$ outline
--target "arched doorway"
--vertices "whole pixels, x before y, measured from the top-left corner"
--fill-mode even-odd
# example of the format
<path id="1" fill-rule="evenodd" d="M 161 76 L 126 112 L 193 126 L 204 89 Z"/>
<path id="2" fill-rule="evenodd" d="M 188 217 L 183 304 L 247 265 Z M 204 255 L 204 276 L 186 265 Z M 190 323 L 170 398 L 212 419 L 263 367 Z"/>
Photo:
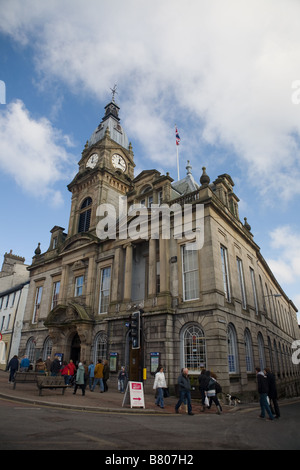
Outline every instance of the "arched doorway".
<path id="1" fill-rule="evenodd" d="M 72 340 L 70 354 L 70 360 L 71 358 L 76 366 L 77 366 L 80 360 L 80 356 L 81 342 L 78 333 L 76 333 L 73 338 Z"/>

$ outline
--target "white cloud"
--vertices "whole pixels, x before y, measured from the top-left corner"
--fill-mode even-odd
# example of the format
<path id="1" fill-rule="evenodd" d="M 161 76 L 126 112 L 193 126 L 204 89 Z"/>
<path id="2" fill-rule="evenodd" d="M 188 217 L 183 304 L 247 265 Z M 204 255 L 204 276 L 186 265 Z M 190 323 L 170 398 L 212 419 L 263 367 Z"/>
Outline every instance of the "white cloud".
<path id="1" fill-rule="evenodd" d="M 287 225 L 278 227 L 271 232 L 270 233 L 270 246 L 274 256 L 266 261 L 268 263 L 275 277 L 281 286 L 293 302 L 295 306 L 299 309 L 300 303 L 300 295 L 299 291 L 300 279 L 300 235 L 293 227 Z M 300 323 L 300 312 L 297 315 L 299 325 Z"/>
<path id="2" fill-rule="evenodd" d="M 292 0 L 235 0 L 189 1 L 169 0 L 149 2 L 145 0 L 117 0 L 113 2 L 56 0 L 50 2 L 10 0 L 2 11 L 0 29 L 21 43 L 34 48 L 36 67 L 44 77 L 62 80 L 76 93 L 88 92 L 100 99 L 105 99 L 109 89 L 116 81 L 119 85 L 122 113 L 126 118 L 126 131 L 144 146 L 145 156 L 155 163 L 163 159 L 166 165 L 175 167 L 173 126 L 176 122 L 186 137 L 182 144 L 185 155 L 196 154 L 201 140 L 209 143 L 226 145 L 239 165 L 247 170 L 251 182 L 266 198 L 273 199 L 276 193 L 284 201 L 300 194 L 299 136 L 300 132 L 300 106 L 292 103 L 292 83 L 300 77 L 300 31 L 298 23 L 300 3 Z M 178 116 L 182 116 L 182 122 L 177 121 Z"/>
<path id="3" fill-rule="evenodd" d="M 270 233 L 271 247 L 275 255 L 273 259 L 268 259 L 268 263 L 273 273 L 279 282 L 281 284 L 292 287 L 295 286 L 295 294 L 293 298 L 295 304 L 300 306 L 300 294 L 298 294 L 300 282 L 300 236 L 298 232 L 295 232 L 293 228 L 289 226 L 281 226 L 283 227 L 278 227 Z"/>
<path id="4" fill-rule="evenodd" d="M 66 141 L 70 146 L 70 141 L 56 129 L 52 127 L 51 123 L 46 119 L 42 118 L 38 120 L 32 118 L 22 102 L 16 101 L 7 105 L 0 115 L 0 167 L 2 171 L 11 176 L 22 189 L 28 193 L 36 197 L 48 198 L 51 204 L 56 205 L 62 203 L 62 198 L 61 193 L 53 187 L 60 180 L 65 179 L 68 175 L 68 167 L 71 157 L 65 149 Z"/>
<path id="5" fill-rule="evenodd" d="M 289 260 L 284 257 L 283 259 L 269 259 L 268 262 L 273 273 L 280 284 L 290 284 L 294 282 L 295 280 L 294 274 L 292 270 L 290 265 Z"/>

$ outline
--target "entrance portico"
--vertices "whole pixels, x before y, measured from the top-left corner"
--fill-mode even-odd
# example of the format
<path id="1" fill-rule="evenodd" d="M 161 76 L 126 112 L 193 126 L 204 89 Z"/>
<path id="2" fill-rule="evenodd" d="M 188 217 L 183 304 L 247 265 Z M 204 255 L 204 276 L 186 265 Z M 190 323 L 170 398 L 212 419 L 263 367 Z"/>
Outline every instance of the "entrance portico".
<path id="1" fill-rule="evenodd" d="M 49 334 L 53 343 L 53 354 L 62 353 L 66 361 L 72 359 L 75 364 L 80 361 L 89 360 L 92 340 L 92 334 L 94 322 L 91 316 L 87 311 L 85 307 L 75 302 L 68 302 L 67 305 L 57 305 L 49 314 L 45 322 L 45 326 L 49 329 Z"/>

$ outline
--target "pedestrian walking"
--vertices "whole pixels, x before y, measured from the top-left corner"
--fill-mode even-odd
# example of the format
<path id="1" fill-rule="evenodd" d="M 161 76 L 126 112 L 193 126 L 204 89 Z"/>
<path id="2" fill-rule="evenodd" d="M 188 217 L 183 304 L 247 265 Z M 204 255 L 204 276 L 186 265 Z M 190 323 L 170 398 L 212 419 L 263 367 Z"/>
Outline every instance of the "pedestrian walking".
<path id="1" fill-rule="evenodd" d="M 202 369 L 201 373 L 198 378 L 199 384 L 199 390 L 201 395 L 202 409 L 201 411 L 205 412 L 205 404 L 206 392 L 208 388 L 209 380 L 209 376 L 206 375 L 206 370 L 204 369 Z"/>
<path id="2" fill-rule="evenodd" d="M 36 363 L 35 370 L 37 372 L 43 374 L 45 373 L 46 367 L 45 363 L 42 358 L 39 358 Z"/>
<path id="3" fill-rule="evenodd" d="M 10 383 L 14 382 L 15 378 L 15 373 L 18 371 L 19 367 L 19 361 L 17 355 L 14 355 L 12 359 L 9 362 L 7 369 L 8 370 L 10 371 L 9 380 L 8 382 Z"/>
<path id="4" fill-rule="evenodd" d="M 89 377 L 89 372 L 88 367 L 86 363 L 86 361 L 83 361 L 84 372 L 84 376 L 85 388 L 86 389 Z"/>
<path id="5" fill-rule="evenodd" d="M 160 408 L 164 408 L 164 391 L 167 387 L 164 371 L 163 367 L 161 365 L 158 372 L 156 372 L 155 377 L 153 388 L 157 390 L 157 397 L 155 403 L 156 405 L 162 407 Z"/>
<path id="6" fill-rule="evenodd" d="M 76 371 L 76 367 L 72 359 L 70 359 L 68 366 L 70 370 L 70 375 L 73 375 L 71 376 L 75 375 Z"/>
<path id="7" fill-rule="evenodd" d="M 91 391 L 94 391 L 97 384 L 99 383 L 100 389 L 100 393 L 103 393 L 104 391 L 103 376 L 103 365 L 101 359 L 99 359 L 95 367 L 94 374 L 94 381 L 93 386 Z"/>
<path id="8" fill-rule="evenodd" d="M 122 393 L 124 393 L 125 389 L 125 385 L 127 381 L 128 377 L 124 366 L 122 366 L 118 376 L 119 387 L 119 391 Z"/>
<path id="9" fill-rule="evenodd" d="M 60 362 L 57 356 L 56 355 L 52 363 L 51 364 L 50 370 L 51 372 L 51 376 L 58 376 L 60 372 L 61 367 Z"/>
<path id="10" fill-rule="evenodd" d="M 91 391 L 93 387 L 94 377 L 95 366 L 93 362 L 93 361 L 89 364 L 88 368 L 89 382 L 89 388 Z"/>
<path id="11" fill-rule="evenodd" d="M 70 381 L 70 370 L 66 361 L 64 361 L 61 370 L 61 374 L 64 378 L 64 381 L 66 385 L 69 385 Z"/>
<path id="12" fill-rule="evenodd" d="M 104 392 L 108 391 L 108 387 L 107 382 L 109 378 L 110 369 L 107 360 L 104 361 L 103 374 L 103 378 Z"/>
<path id="13" fill-rule="evenodd" d="M 82 363 L 80 362 L 78 365 L 77 373 L 76 374 L 75 387 L 73 393 L 74 394 L 76 394 L 78 387 L 80 387 L 82 391 L 82 396 L 86 395 L 85 394 L 85 369 Z"/>
<path id="14" fill-rule="evenodd" d="M 212 402 L 214 402 L 217 408 L 217 414 L 221 414 L 222 412 L 222 407 L 218 399 L 216 389 L 217 385 L 217 381 L 216 378 L 211 375 L 210 371 L 206 371 L 206 375 L 209 379 L 209 380 L 206 393 L 209 401 L 209 404 L 207 408 L 210 409 L 212 405 Z"/>
<path id="15" fill-rule="evenodd" d="M 265 368 L 264 370 L 266 377 L 267 375 L 268 389 L 268 395 L 270 403 L 270 408 L 273 415 L 278 419 L 280 418 L 280 411 L 278 403 L 277 389 L 276 382 L 275 374 L 271 372 L 270 368 Z"/>
<path id="16" fill-rule="evenodd" d="M 30 362 L 29 358 L 25 355 L 22 359 L 20 365 L 20 371 L 23 372 L 27 372 L 29 370 Z"/>
<path id="17" fill-rule="evenodd" d="M 69 383 L 72 387 L 73 386 L 75 381 L 76 367 L 72 359 L 69 360 L 68 366 L 70 371 L 70 376 Z"/>
<path id="18" fill-rule="evenodd" d="M 192 413 L 191 396 L 191 388 L 190 381 L 188 375 L 188 368 L 183 368 L 182 373 L 178 378 L 178 381 L 180 397 L 176 405 L 175 406 L 175 411 L 176 413 L 180 412 L 178 410 L 180 406 L 184 401 L 186 398 L 187 402 L 188 410 L 188 415 L 194 415 L 194 413 Z"/>
<path id="19" fill-rule="evenodd" d="M 48 356 L 45 362 L 46 371 L 47 375 L 50 375 L 51 368 L 51 364 L 52 362 L 50 356 Z"/>
<path id="20" fill-rule="evenodd" d="M 264 419 L 265 417 L 265 412 L 267 412 L 269 416 L 269 420 L 273 420 L 274 418 L 267 400 L 268 396 L 268 383 L 267 378 L 263 371 L 258 367 L 254 370 L 256 370 L 257 382 L 258 392 L 260 396 L 260 401 L 261 413 L 259 417 Z"/>

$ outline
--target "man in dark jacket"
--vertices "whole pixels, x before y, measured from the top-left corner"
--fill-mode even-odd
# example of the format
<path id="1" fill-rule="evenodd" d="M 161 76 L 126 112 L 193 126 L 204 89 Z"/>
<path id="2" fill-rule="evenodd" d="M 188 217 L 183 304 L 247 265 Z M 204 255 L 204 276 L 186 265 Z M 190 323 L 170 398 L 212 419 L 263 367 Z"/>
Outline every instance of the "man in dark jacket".
<path id="1" fill-rule="evenodd" d="M 265 411 L 267 411 L 270 420 L 273 420 L 274 418 L 267 400 L 268 392 L 268 383 L 267 378 L 260 368 L 257 367 L 256 370 L 257 380 L 258 392 L 260 396 L 260 399 L 261 413 L 259 417 L 264 419 L 265 417 Z"/>
<path id="2" fill-rule="evenodd" d="M 108 387 L 107 382 L 109 378 L 110 369 L 107 360 L 104 361 L 103 374 L 103 378 L 104 392 L 108 391 Z"/>
<path id="3" fill-rule="evenodd" d="M 193 415 L 192 411 L 191 400 L 191 391 L 190 393 L 191 388 L 189 379 L 188 374 L 188 370 L 189 369 L 185 368 L 182 370 L 182 374 L 178 377 L 178 381 L 180 396 L 179 400 L 175 406 L 175 412 L 178 413 L 178 410 L 180 406 L 184 401 L 186 398 L 187 402 L 188 408 L 188 413 L 189 415 Z"/>
<path id="4" fill-rule="evenodd" d="M 275 414 L 275 417 L 278 418 L 280 417 L 280 412 L 277 399 L 278 399 L 277 395 L 277 391 L 275 375 L 271 371 L 269 368 L 265 368 L 264 370 L 267 377 L 268 387 L 268 396 L 270 400 L 270 406 L 272 414 Z M 273 404 L 274 409 L 273 411 L 272 405 Z"/>
<path id="5" fill-rule="evenodd" d="M 60 371 L 61 366 L 59 360 L 57 356 L 56 355 L 52 363 L 50 368 L 51 372 L 51 376 L 58 376 Z"/>
<path id="6" fill-rule="evenodd" d="M 7 369 L 10 370 L 9 381 L 9 383 L 14 382 L 15 373 L 18 371 L 19 365 L 19 361 L 17 355 L 15 355 L 9 362 Z"/>

